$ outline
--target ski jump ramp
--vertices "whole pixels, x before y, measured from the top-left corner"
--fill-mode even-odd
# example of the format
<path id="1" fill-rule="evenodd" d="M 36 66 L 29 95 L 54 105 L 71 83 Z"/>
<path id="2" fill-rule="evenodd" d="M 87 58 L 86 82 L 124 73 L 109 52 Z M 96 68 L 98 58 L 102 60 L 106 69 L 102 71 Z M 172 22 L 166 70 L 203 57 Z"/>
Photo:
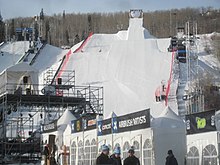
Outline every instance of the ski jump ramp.
<path id="1" fill-rule="evenodd" d="M 170 69 L 172 58 L 172 54 L 166 51 L 169 44 L 169 39 L 157 39 L 149 34 L 148 30 L 143 27 L 143 18 L 130 18 L 129 27 L 127 31 L 121 31 L 116 34 L 95 34 L 91 36 L 80 52 L 72 53 L 65 67 L 68 70 L 75 70 L 76 78 L 76 85 L 83 85 L 104 86 L 104 118 L 108 117 L 113 110 L 118 115 L 123 115 L 147 108 L 150 108 L 152 116 L 156 117 L 161 114 L 165 107 L 165 102 L 156 102 L 154 93 L 157 87 L 161 85 L 161 81 L 168 81 L 170 74 Z"/>

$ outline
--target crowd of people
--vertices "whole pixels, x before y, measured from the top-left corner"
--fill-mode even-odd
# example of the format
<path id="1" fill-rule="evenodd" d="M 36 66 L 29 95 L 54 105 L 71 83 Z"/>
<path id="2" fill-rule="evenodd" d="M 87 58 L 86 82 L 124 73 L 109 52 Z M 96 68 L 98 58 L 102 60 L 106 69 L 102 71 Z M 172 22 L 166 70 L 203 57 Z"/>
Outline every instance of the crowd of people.
<path id="1" fill-rule="evenodd" d="M 110 157 L 109 154 L 109 148 L 108 146 L 104 144 L 101 149 L 102 151 L 100 155 L 98 157 L 96 161 L 96 165 L 122 165 L 121 154 L 121 152 L 120 147 L 117 147 L 114 151 L 114 152 Z M 140 161 L 139 160 L 134 154 L 135 154 L 134 147 L 131 147 L 128 151 L 128 157 L 124 160 L 123 164 L 126 165 L 140 165 Z"/>
<path id="2" fill-rule="evenodd" d="M 101 152 L 99 156 L 97 157 L 96 161 L 96 165 L 122 165 L 121 152 L 121 151 L 120 147 L 116 147 L 114 150 L 113 154 L 109 156 L 110 152 L 109 153 L 110 149 L 107 144 L 103 144 L 101 147 Z M 124 165 L 140 165 L 139 157 L 138 159 L 135 155 L 135 150 L 133 146 L 132 145 L 128 151 L 128 155 L 127 158 L 124 159 L 123 164 Z M 52 164 L 58 164 L 54 161 L 56 160 L 51 159 L 51 156 L 54 157 L 53 155 L 55 155 L 54 152 L 56 150 L 52 149 L 52 151 L 50 154 L 49 145 L 46 145 L 44 149 L 44 153 L 43 154 L 45 157 L 45 165 Z M 174 155 L 172 150 L 168 150 L 168 155 L 166 158 L 166 160 L 165 165 L 178 165 L 177 161 Z M 50 160 L 49 162 L 47 161 Z M 53 148 L 55 147 L 51 147 Z"/>
<path id="3" fill-rule="evenodd" d="M 116 148 L 111 156 L 109 156 L 109 150 L 110 150 L 108 146 L 104 144 L 101 148 L 102 152 L 101 153 L 98 157 L 96 161 L 96 165 L 122 165 L 121 154 L 120 146 Z M 135 155 L 135 151 L 133 145 L 128 151 L 128 157 L 124 159 L 123 164 L 124 165 L 140 165 L 140 161 L 139 160 Z M 177 161 L 174 155 L 172 150 L 168 150 L 168 157 L 167 155 L 165 165 L 178 165 Z"/>

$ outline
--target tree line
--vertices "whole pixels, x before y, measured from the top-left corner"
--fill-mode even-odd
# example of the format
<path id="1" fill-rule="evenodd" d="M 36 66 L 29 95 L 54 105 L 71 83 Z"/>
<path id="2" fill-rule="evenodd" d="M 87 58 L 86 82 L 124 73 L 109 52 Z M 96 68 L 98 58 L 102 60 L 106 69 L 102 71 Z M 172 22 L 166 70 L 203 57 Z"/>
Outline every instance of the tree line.
<path id="1" fill-rule="evenodd" d="M 34 33 L 40 36 L 50 44 L 57 46 L 67 45 L 71 46 L 83 40 L 87 37 L 90 32 L 97 33 L 115 33 L 121 30 L 126 30 L 129 25 L 129 12 L 101 13 L 65 13 L 65 11 L 62 13 L 49 16 L 44 13 L 42 9 L 38 17 L 28 17 L 22 18 L 22 17 L 6 20 L 0 20 L 0 42 L 7 39 L 16 38 L 15 28 L 34 27 L 35 30 Z M 176 34 L 176 27 L 183 27 L 188 20 L 190 23 L 190 28 L 192 33 L 193 31 L 192 27 L 193 23 L 197 23 L 197 30 L 199 34 L 215 32 L 220 32 L 220 9 L 216 9 L 209 7 L 205 8 L 186 8 L 180 9 L 164 10 L 148 12 L 144 12 L 143 16 L 144 18 L 144 27 L 148 29 L 151 34 L 159 38 L 168 37 Z"/>

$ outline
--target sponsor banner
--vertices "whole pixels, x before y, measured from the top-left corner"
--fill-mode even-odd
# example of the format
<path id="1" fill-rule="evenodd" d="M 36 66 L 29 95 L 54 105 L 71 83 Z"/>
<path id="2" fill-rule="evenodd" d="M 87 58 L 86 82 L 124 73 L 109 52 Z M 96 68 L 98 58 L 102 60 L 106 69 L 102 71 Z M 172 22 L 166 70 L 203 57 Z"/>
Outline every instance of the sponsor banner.
<path id="1" fill-rule="evenodd" d="M 96 129 L 96 116 L 90 116 L 92 117 L 84 118 L 83 124 L 84 122 L 84 129 L 85 131 L 89 130 Z"/>
<path id="2" fill-rule="evenodd" d="M 215 110 L 211 111 L 207 111 L 194 114 L 186 115 L 186 124 L 187 134 L 192 134 L 206 132 L 212 131 L 216 131 L 215 120 Z"/>
<path id="3" fill-rule="evenodd" d="M 116 116 L 112 118 L 112 133 L 117 133 L 118 131 L 118 121 Z"/>
<path id="4" fill-rule="evenodd" d="M 123 132 L 136 130 L 140 129 L 149 128 L 150 126 L 150 110 L 148 109 L 146 110 L 145 110 L 137 112 L 122 116 L 118 117 L 116 117 L 116 116 L 110 119 L 99 121 L 98 122 L 98 136 L 105 135 L 113 133 L 118 133 Z"/>
<path id="5" fill-rule="evenodd" d="M 146 109 L 148 110 L 145 110 L 129 114 L 122 116 L 118 116 L 120 117 L 115 116 L 109 119 L 98 121 L 96 121 L 96 117 L 95 116 L 88 118 L 81 118 L 77 120 L 72 121 L 71 124 L 71 132 L 73 133 L 90 130 L 98 128 L 97 129 L 97 135 L 100 136 L 109 134 L 114 133 L 118 133 L 123 132 L 136 130 L 140 129 L 149 128 L 150 126 L 150 109 Z"/>
<path id="6" fill-rule="evenodd" d="M 150 109 L 146 109 L 148 110 L 145 110 L 133 113 L 127 115 L 121 116 L 117 118 L 117 131 L 118 133 L 123 132 L 136 130 L 140 129 L 149 128 L 150 126 Z M 116 130 L 116 124 L 114 124 L 115 128 Z"/>
<path id="7" fill-rule="evenodd" d="M 80 118 L 76 120 L 71 121 L 71 133 L 74 133 L 84 131 L 95 129 L 96 129 L 96 116 L 90 116 L 92 117 Z"/>
<path id="8" fill-rule="evenodd" d="M 105 119 L 107 120 L 98 121 L 98 129 L 97 133 L 98 131 L 98 136 L 110 134 L 112 133 L 111 130 L 112 132 L 111 128 L 112 130 L 112 124 L 111 119 Z"/>
<path id="9" fill-rule="evenodd" d="M 55 122 L 43 125 L 42 129 L 43 127 L 43 133 L 51 132 L 56 131 L 57 131 L 57 121 L 53 121 Z"/>
<path id="10" fill-rule="evenodd" d="M 81 132 L 83 129 L 83 125 L 82 118 L 79 118 L 81 119 L 71 121 L 71 133 Z"/>

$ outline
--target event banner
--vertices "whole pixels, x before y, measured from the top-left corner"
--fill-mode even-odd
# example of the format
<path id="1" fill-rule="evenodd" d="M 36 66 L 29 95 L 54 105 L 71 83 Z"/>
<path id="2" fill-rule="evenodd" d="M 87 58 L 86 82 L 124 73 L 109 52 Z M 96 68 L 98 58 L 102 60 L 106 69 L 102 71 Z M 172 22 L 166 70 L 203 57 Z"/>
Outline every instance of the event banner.
<path id="1" fill-rule="evenodd" d="M 149 128 L 150 126 L 150 109 L 146 109 L 148 110 L 145 110 L 133 113 L 118 117 L 117 120 L 117 130 L 116 127 L 116 123 L 115 123 L 113 128 L 114 132 L 119 132 L 117 133 L 123 132 L 136 130 L 140 129 Z M 115 130 L 114 128 L 115 126 Z"/>
<path id="2" fill-rule="evenodd" d="M 45 133 L 57 131 L 57 120 L 53 122 L 48 124 L 44 124 L 42 127 L 43 134 L 44 133 Z"/>
<path id="3" fill-rule="evenodd" d="M 84 118 L 84 123 L 83 121 L 84 125 L 84 130 L 89 130 L 96 129 L 96 116 L 92 116 L 90 117 Z"/>
<path id="4" fill-rule="evenodd" d="M 81 132 L 83 129 L 83 125 L 82 118 L 79 118 L 79 119 L 71 121 L 71 133 Z"/>
<path id="5" fill-rule="evenodd" d="M 106 120 L 98 121 L 98 136 L 114 133 L 118 133 L 123 132 L 136 130 L 140 129 L 149 128 L 150 126 L 150 110 L 148 109 L 146 110 L 145 110 L 129 114 L 122 116 L 116 117 L 116 116 Z"/>
<path id="6" fill-rule="evenodd" d="M 113 132 L 111 132 L 112 130 L 112 124 L 111 119 L 105 119 L 107 120 L 98 121 L 98 129 L 97 133 L 98 131 L 98 136 L 110 134 Z"/>
<path id="7" fill-rule="evenodd" d="M 215 110 L 210 111 L 200 112 L 198 113 L 186 115 L 186 124 L 187 134 L 192 134 L 206 132 L 212 131 L 216 131 L 215 120 Z"/>
<path id="8" fill-rule="evenodd" d="M 96 116 L 91 116 L 89 117 L 79 118 L 79 119 L 71 121 L 71 133 L 81 132 L 82 131 L 86 131 L 94 129 L 96 129 Z"/>

